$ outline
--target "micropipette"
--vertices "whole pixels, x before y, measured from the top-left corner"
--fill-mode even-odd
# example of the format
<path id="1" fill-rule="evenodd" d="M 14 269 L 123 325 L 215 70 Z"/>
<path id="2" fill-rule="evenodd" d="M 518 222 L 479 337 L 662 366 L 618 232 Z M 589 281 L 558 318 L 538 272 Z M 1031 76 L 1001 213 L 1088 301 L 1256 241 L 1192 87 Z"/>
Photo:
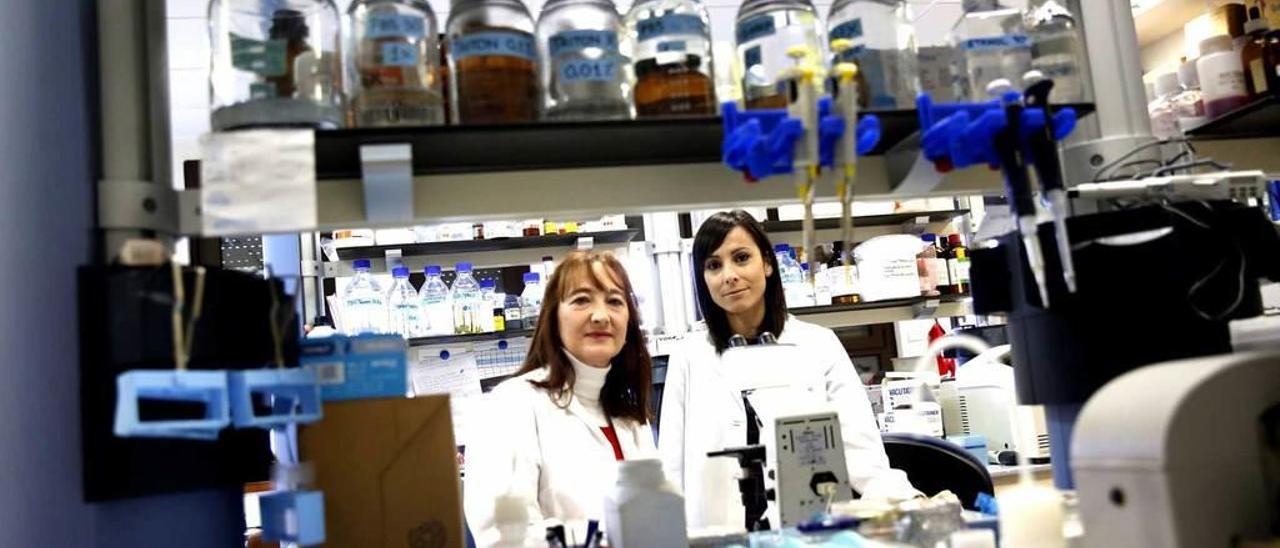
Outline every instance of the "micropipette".
<path id="1" fill-rule="evenodd" d="M 1028 171 L 1019 136 L 1023 106 L 1021 97 L 1013 93 L 1006 93 L 1001 96 L 1006 116 L 1006 127 L 995 135 L 995 147 L 1005 174 L 1006 186 L 1012 213 L 1015 217 L 1026 255 L 1038 288 L 1042 306 L 1047 308 L 1049 304 L 1044 268 L 1043 256 L 1036 230 L 1036 212 L 1032 196 Z M 989 91 L 1009 86 L 1007 81 L 997 80 L 988 87 Z"/>
<path id="2" fill-rule="evenodd" d="M 1029 143 L 1041 191 L 1045 193 L 1053 219 L 1058 253 L 1062 267 L 1062 273 L 1065 284 L 1069 292 L 1076 293 L 1076 276 L 1066 221 L 1069 216 L 1069 203 L 1062 177 L 1061 167 L 1057 149 L 1052 117 L 1049 107 L 1049 95 L 1055 83 L 1051 80 L 1040 80 L 1026 89 L 1024 101 L 1027 106 L 1043 108 L 1045 115 L 1045 129 L 1031 136 Z"/>
<path id="3" fill-rule="evenodd" d="M 853 240 L 852 207 L 856 174 L 858 110 L 857 65 L 849 62 L 837 62 L 833 69 L 831 84 L 834 111 L 844 121 L 844 131 L 834 147 L 833 166 L 840 171 L 837 181 L 837 193 L 841 202 L 841 241 L 846 242 L 841 254 L 846 277 L 850 276 L 851 253 L 850 246 Z M 838 61 L 854 44 L 848 39 L 837 39 L 832 41 L 831 47 Z"/>
<path id="4" fill-rule="evenodd" d="M 804 130 L 794 146 L 793 167 L 798 195 L 804 206 L 804 218 L 802 222 L 803 238 L 802 246 L 811 266 L 807 280 L 812 288 L 815 282 L 816 266 L 814 262 L 815 230 L 813 214 L 814 186 L 819 173 L 819 124 L 817 103 L 820 91 L 818 83 L 822 81 L 819 68 L 810 61 L 811 50 L 807 46 L 799 45 L 788 48 L 787 55 L 796 61 L 796 66 L 783 74 L 780 84 L 786 86 L 788 99 L 787 110 L 788 116 L 798 119 Z"/>

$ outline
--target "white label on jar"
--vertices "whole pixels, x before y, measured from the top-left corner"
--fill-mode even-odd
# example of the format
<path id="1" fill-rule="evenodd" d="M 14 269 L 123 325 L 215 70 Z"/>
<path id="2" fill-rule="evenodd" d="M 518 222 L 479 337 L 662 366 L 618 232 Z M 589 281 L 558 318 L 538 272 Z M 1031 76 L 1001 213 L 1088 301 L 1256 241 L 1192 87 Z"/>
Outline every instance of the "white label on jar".
<path id="1" fill-rule="evenodd" d="M 401 42 L 388 42 L 381 45 L 381 65 L 386 66 L 392 66 L 411 67 L 417 65 L 419 59 L 418 52 L 418 48 L 412 44 Z"/>
<path id="2" fill-rule="evenodd" d="M 550 38 L 550 53 L 553 57 L 565 54 L 578 52 L 589 49 L 600 49 L 605 55 L 618 52 L 618 42 L 616 33 L 612 31 L 590 30 L 573 30 L 557 33 Z"/>
<path id="3" fill-rule="evenodd" d="M 551 55 L 555 60 L 555 73 L 559 82 L 566 83 L 589 81 L 611 82 L 619 76 L 618 71 L 619 59 L 617 34 L 612 31 L 586 30 L 575 30 L 558 33 L 551 37 L 549 47 Z"/>

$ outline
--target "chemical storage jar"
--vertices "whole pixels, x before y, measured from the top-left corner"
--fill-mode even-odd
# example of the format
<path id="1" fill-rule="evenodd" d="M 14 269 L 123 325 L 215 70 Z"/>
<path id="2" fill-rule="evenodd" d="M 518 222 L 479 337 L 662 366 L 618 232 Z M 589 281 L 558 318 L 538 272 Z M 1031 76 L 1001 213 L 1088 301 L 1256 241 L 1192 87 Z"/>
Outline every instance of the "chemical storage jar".
<path id="1" fill-rule="evenodd" d="M 626 17 L 628 42 L 631 46 L 635 81 L 634 99 L 637 117 L 703 116 L 714 115 L 717 109 L 716 102 L 709 19 L 706 9 L 699 0 L 642 0 L 634 5 Z"/>
<path id="2" fill-rule="evenodd" d="M 794 66 L 796 62 L 787 55 L 788 49 L 794 46 L 806 46 L 811 54 L 804 62 L 820 66 L 826 58 L 822 31 L 817 13 L 810 0 L 744 0 L 736 17 L 735 34 L 736 53 L 743 68 L 742 90 L 745 109 L 770 109 L 786 107 L 786 96 L 778 88 L 776 80 L 781 72 Z"/>
<path id="3" fill-rule="evenodd" d="M 582 120 L 627 119 L 632 117 L 631 88 L 628 76 L 630 61 L 622 50 L 621 40 L 625 35 L 625 28 L 612 0 L 548 0 L 539 17 L 536 31 L 543 95 L 543 118 L 549 120 Z"/>
<path id="4" fill-rule="evenodd" d="M 354 0 L 349 8 L 350 40 L 348 70 L 352 76 L 353 88 L 350 92 L 356 125 L 362 127 L 442 125 L 445 119 L 441 80 L 437 21 L 430 5 L 424 0 Z"/>
<path id="5" fill-rule="evenodd" d="M 466 125 L 534 122 L 537 118 L 539 94 L 537 55 L 534 36 L 534 22 L 526 6 L 518 0 L 453 0 L 447 28 L 451 118 L 455 124 Z"/>

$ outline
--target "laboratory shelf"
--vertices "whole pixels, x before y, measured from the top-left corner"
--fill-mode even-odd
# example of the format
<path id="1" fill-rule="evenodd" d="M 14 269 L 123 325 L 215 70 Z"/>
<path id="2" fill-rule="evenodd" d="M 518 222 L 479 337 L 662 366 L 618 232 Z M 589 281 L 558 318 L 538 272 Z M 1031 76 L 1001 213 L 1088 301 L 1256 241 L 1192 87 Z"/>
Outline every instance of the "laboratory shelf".
<path id="1" fill-rule="evenodd" d="M 831 329 L 908 320 L 967 315 L 971 313 L 970 295 L 962 294 L 887 300 L 852 304 L 792 308 L 789 312 L 799 318 Z"/>
<path id="2" fill-rule="evenodd" d="M 896 226 L 908 224 L 927 224 L 950 221 L 954 218 L 968 214 L 969 209 L 959 209 L 955 210 L 914 212 L 905 212 L 879 215 L 857 216 L 853 217 L 853 226 L 860 228 L 884 226 Z M 766 231 L 770 233 L 789 232 L 798 232 L 802 230 L 802 220 L 778 221 L 770 220 L 762 223 Z M 840 229 L 840 218 L 815 219 L 815 229 L 820 230 Z"/>
<path id="3" fill-rule="evenodd" d="M 641 232 L 637 229 L 587 233 L 576 233 L 514 238 L 497 238 L 481 240 L 471 240 L 350 247 L 337 249 L 339 260 L 372 259 L 385 258 L 387 251 L 400 250 L 402 256 L 422 256 L 521 249 L 555 248 L 576 246 L 581 238 L 592 238 L 595 244 L 614 244 L 630 242 L 636 239 Z"/>
<path id="4" fill-rule="evenodd" d="M 1280 97 L 1272 95 L 1261 98 L 1227 113 L 1188 132 L 1190 136 L 1196 139 L 1241 139 L 1280 136 Z"/>
<path id="5" fill-rule="evenodd" d="M 506 339 L 512 339 L 532 336 L 534 329 L 521 329 L 487 333 L 423 337 L 408 339 L 408 346 L 415 347 L 494 341 Z"/>

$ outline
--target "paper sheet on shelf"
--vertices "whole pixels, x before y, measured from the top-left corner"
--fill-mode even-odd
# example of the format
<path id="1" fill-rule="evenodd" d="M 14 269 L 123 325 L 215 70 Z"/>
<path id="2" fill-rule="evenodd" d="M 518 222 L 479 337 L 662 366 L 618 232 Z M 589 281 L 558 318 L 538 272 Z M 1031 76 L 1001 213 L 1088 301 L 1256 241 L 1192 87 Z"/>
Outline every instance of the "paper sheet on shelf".
<path id="1" fill-rule="evenodd" d="M 206 134 L 201 137 L 201 186 L 202 230 L 208 236 L 301 231 L 315 228 L 317 220 L 314 132 L 310 130 L 247 130 Z"/>
<path id="2" fill-rule="evenodd" d="M 450 396 L 450 404 L 456 441 L 458 445 L 466 445 L 469 419 L 482 394 L 479 372 L 475 353 L 468 351 L 451 351 L 446 359 L 441 357 L 440 347 L 423 347 L 418 349 L 416 358 L 411 364 L 411 380 L 415 397 L 430 394 L 446 394 Z"/>

